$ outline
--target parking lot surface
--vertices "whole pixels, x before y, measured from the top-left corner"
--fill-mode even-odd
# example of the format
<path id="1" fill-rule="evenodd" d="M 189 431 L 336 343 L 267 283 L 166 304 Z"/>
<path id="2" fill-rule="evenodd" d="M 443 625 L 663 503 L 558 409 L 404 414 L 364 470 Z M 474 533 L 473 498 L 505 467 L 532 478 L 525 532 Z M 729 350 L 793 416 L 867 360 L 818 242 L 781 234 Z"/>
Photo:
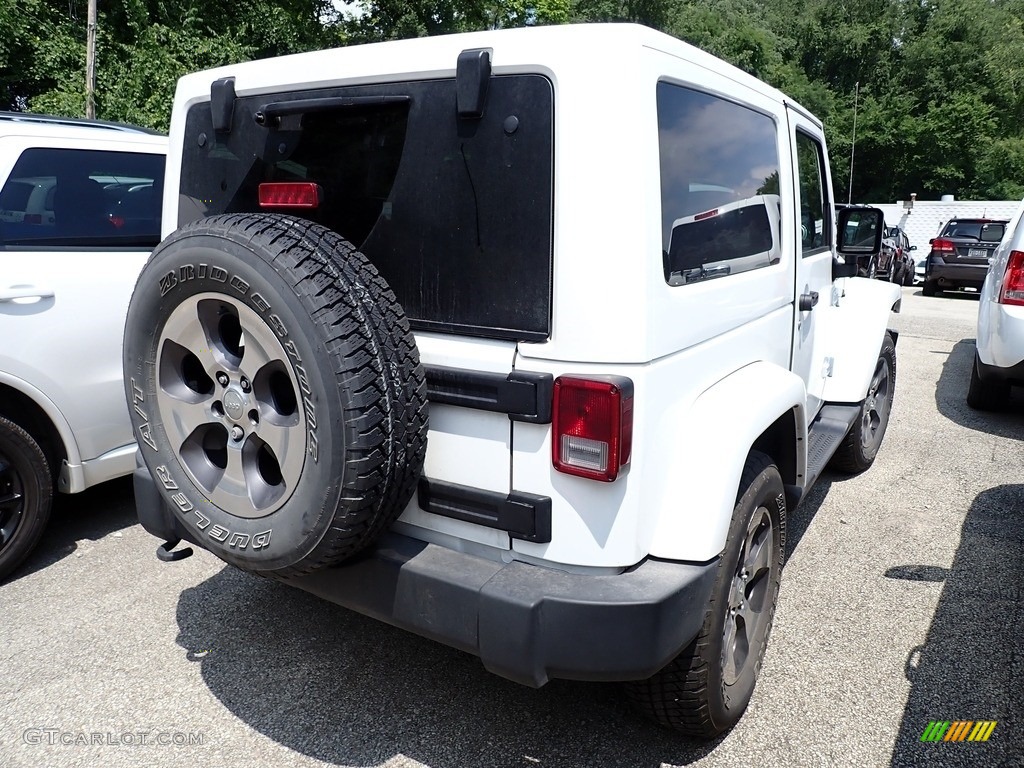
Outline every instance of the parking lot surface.
<path id="1" fill-rule="evenodd" d="M 689 743 L 634 716 L 622 703 L 616 686 L 556 681 L 537 691 L 494 677 L 470 656 L 376 622 L 287 587 L 239 572 L 202 551 L 181 563 L 161 564 L 154 555 L 158 543 L 135 523 L 129 481 L 119 481 L 62 501 L 36 554 L 0 590 L 0 766 L 421 766 L 452 768 L 494 766 L 974 766 L 1024 767 L 1024 712 L 1021 591 L 1024 575 L 1024 398 L 1005 414 L 978 414 L 965 404 L 978 303 L 974 295 L 922 298 L 919 288 L 906 288 L 898 328 L 896 400 L 886 439 L 873 469 L 853 479 L 828 472 L 789 521 L 786 569 L 771 641 L 752 706 L 736 728 L 710 745 Z M 985 743 L 919 740 L 931 721 L 996 721 Z"/>

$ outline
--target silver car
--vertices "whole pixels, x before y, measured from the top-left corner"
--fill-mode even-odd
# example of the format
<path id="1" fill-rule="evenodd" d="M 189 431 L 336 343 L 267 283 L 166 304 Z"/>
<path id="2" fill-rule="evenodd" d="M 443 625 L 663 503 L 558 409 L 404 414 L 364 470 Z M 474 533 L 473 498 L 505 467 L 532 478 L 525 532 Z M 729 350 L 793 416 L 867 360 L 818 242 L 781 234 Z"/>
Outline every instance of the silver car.
<path id="1" fill-rule="evenodd" d="M 975 360 L 972 369 L 966 402 L 972 407 L 981 410 L 998 410 L 1007 404 L 1011 386 L 1024 386 L 1024 228 L 1021 224 L 1024 207 L 1023 203 L 1007 225 L 1005 233 L 991 258 L 980 296 Z"/>
<path id="2" fill-rule="evenodd" d="M 0 248 L 4 255 L 0 284 L 0 480 L 0 580 L 15 569 L 39 541 L 49 516 L 54 492 L 74 493 L 133 471 L 135 446 L 122 385 L 121 343 L 128 302 L 138 275 L 160 237 L 160 212 L 167 138 L 129 126 L 0 112 Z"/>

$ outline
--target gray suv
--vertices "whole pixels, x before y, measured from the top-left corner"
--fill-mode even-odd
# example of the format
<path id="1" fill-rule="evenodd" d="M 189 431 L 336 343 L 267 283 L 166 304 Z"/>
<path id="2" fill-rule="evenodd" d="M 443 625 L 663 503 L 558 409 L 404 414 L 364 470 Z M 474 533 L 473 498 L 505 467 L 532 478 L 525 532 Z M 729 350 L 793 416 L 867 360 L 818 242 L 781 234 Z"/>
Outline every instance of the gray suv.
<path id="1" fill-rule="evenodd" d="M 948 221 L 938 236 L 930 241 L 931 248 L 926 265 L 925 280 L 922 291 L 925 296 L 933 296 L 946 290 L 968 287 L 981 290 L 987 271 L 989 260 L 1004 235 L 1007 220 L 994 220 L 982 218 L 961 218 Z"/>

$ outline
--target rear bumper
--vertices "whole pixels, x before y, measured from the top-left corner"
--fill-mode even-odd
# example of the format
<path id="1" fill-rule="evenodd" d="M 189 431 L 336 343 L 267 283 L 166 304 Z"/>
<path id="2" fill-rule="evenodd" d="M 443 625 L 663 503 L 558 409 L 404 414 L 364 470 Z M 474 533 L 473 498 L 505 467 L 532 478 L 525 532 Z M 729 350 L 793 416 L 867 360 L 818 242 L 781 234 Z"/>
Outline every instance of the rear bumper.
<path id="1" fill-rule="evenodd" d="M 692 564 L 648 559 L 625 573 L 595 575 L 564 572 L 517 562 L 496 562 L 389 532 L 371 551 L 349 563 L 284 582 L 371 617 L 479 656 L 488 671 L 536 688 L 554 678 L 596 681 L 642 680 L 652 675 L 674 658 L 701 630 L 719 562 Z M 139 520 L 147 531 L 167 541 L 186 536 L 164 504 L 150 475 L 143 467 L 134 473 Z"/>
<path id="2" fill-rule="evenodd" d="M 964 286 L 980 288 L 984 281 L 988 268 L 988 264 L 965 264 L 944 262 L 941 257 L 930 256 L 927 262 L 925 280 L 933 281 L 946 285 Z"/>
<path id="3" fill-rule="evenodd" d="M 1007 382 L 1015 385 L 1024 386 L 1024 361 L 1008 367 L 1002 367 L 983 363 L 980 358 L 977 359 L 978 375 L 981 380 L 986 382 L 993 381 Z"/>

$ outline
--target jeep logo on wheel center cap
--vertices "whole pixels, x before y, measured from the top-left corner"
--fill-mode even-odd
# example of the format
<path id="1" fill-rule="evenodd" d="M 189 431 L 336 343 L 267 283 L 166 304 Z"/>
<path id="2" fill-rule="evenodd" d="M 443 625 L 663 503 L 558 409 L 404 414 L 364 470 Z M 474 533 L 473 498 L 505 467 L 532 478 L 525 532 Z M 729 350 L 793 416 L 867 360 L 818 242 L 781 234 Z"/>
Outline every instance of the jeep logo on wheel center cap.
<path id="1" fill-rule="evenodd" d="M 238 421 L 244 415 L 245 405 L 245 396 L 234 390 L 228 390 L 224 396 L 223 402 L 225 411 L 228 417 L 234 421 Z"/>

